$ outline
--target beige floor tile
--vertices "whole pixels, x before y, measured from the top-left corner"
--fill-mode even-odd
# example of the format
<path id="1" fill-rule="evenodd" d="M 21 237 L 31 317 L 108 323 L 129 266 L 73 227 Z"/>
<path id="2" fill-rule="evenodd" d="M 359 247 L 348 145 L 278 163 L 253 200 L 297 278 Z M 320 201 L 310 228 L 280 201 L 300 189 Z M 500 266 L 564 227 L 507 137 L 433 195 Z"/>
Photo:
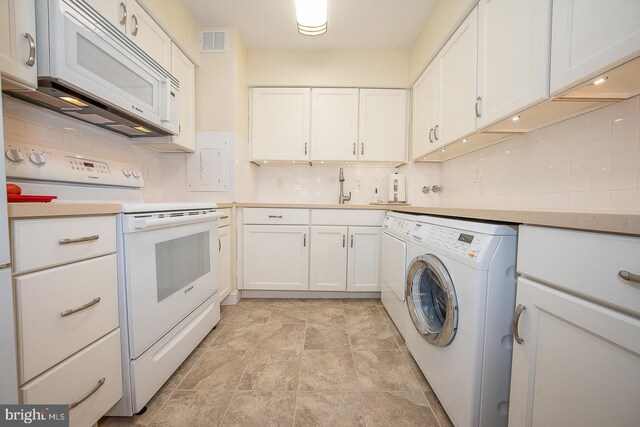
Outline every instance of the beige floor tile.
<path id="1" fill-rule="evenodd" d="M 389 350 L 398 349 L 396 342 L 388 326 L 384 323 L 362 323 L 352 322 L 348 324 L 349 336 L 353 350 Z"/>
<path id="2" fill-rule="evenodd" d="M 184 379 L 200 357 L 201 357 L 205 350 L 202 348 L 196 348 L 187 358 L 173 374 L 165 383 L 161 389 L 162 390 L 172 390 L 177 388 L 178 386 Z"/>
<path id="3" fill-rule="evenodd" d="M 276 306 L 276 307 L 272 312 L 268 320 L 268 323 L 306 323 L 308 315 L 308 309 L 303 307 L 289 307 L 281 308 Z"/>
<path id="4" fill-rule="evenodd" d="M 237 391 L 232 400 L 221 424 L 223 426 L 252 427 L 272 426 L 285 427 L 293 425 L 296 397 L 296 392 L 251 391 L 246 392 Z"/>
<path id="5" fill-rule="evenodd" d="M 240 305 L 222 305 L 221 304 L 220 309 L 221 318 L 224 318 L 229 316 L 232 315 L 239 306 Z"/>
<path id="6" fill-rule="evenodd" d="M 299 390 L 304 391 L 352 391 L 360 389 L 351 351 L 305 351 L 303 354 Z"/>
<path id="7" fill-rule="evenodd" d="M 225 350 L 213 349 L 205 352 L 196 363 L 187 376 L 177 388 L 182 389 L 215 390 L 235 390 L 238 385 L 248 363 L 249 358 L 244 350 Z"/>
<path id="8" fill-rule="evenodd" d="M 238 324 L 226 324 L 222 326 L 222 330 L 211 344 L 210 348 L 233 350 L 249 350 L 255 348 L 266 323 L 262 322 L 260 323 Z"/>
<path id="9" fill-rule="evenodd" d="M 184 390 L 176 390 L 153 418 L 150 425 L 155 426 L 178 427 L 188 426 L 191 427 L 199 427 L 218 426 L 233 396 L 233 392 L 226 391 Z"/>
<path id="10" fill-rule="evenodd" d="M 343 300 L 341 299 L 333 299 L 318 298 L 314 299 L 309 299 L 309 306 L 310 308 L 319 307 L 326 307 L 330 306 L 337 307 L 343 307 Z"/>
<path id="11" fill-rule="evenodd" d="M 223 324 L 218 324 L 215 328 L 211 330 L 198 346 L 200 348 L 206 348 L 210 347 L 217 336 L 219 335 L 223 328 Z"/>
<path id="12" fill-rule="evenodd" d="M 220 323 L 224 325 L 230 324 L 243 325 L 258 323 L 266 323 L 273 310 L 273 307 L 250 307 L 243 308 L 238 308 L 232 315 L 227 318 L 222 319 Z"/>
<path id="13" fill-rule="evenodd" d="M 238 390 L 260 390 L 283 391 L 297 391 L 302 356 L 302 352 L 291 350 L 282 350 L 280 351 L 261 351 L 254 353 L 248 364 L 239 386 Z"/>
<path id="14" fill-rule="evenodd" d="M 143 414 L 139 415 L 134 415 L 134 420 L 136 420 L 136 423 L 145 425 L 150 423 L 154 417 L 172 395 L 173 390 L 168 390 L 160 389 L 152 399 L 146 404 L 147 410 Z"/>
<path id="15" fill-rule="evenodd" d="M 310 323 L 332 324 L 337 323 L 345 323 L 345 313 L 341 302 L 340 305 L 311 305 L 309 310 L 308 321 Z"/>
<path id="16" fill-rule="evenodd" d="M 399 350 L 379 350 L 375 351 L 353 351 L 354 362 L 360 385 L 363 390 L 396 391 L 419 391 L 420 389 L 407 363 Z"/>
<path id="17" fill-rule="evenodd" d="M 354 306 L 349 306 L 345 307 L 345 314 L 347 323 L 359 324 L 364 323 L 368 324 L 373 323 L 384 323 L 384 318 L 379 311 L 376 306 L 370 305 L 358 305 Z"/>
<path id="18" fill-rule="evenodd" d="M 377 300 L 373 299 L 351 298 L 349 299 L 343 299 L 343 304 L 347 307 L 357 307 L 372 306 L 374 307 L 378 305 Z"/>
<path id="19" fill-rule="evenodd" d="M 101 418 L 98 422 L 98 427 L 125 427 L 137 425 L 143 425 L 141 424 L 136 424 L 134 417 L 105 417 L 107 416 Z"/>
<path id="20" fill-rule="evenodd" d="M 296 405 L 295 426 L 304 427 L 310 426 L 327 427 L 365 427 L 365 422 L 360 397 L 358 393 L 354 392 L 302 392 L 299 393 Z"/>
<path id="21" fill-rule="evenodd" d="M 426 399 L 422 393 L 418 392 L 363 392 L 361 396 L 367 427 L 411 426 L 420 427 L 438 427 L 438 423 Z"/>
<path id="22" fill-rule="evenodd" d="M 430 385 L 426 379 L 420 368 L 411 354 L 408 348 L 405 346 L 401 351 L 406 361 L 407 361 L 412 372 L 421 389 L 428 391 L 432 390 Z"/>
<path id="23" fill-rule="evenodd" d="M 321 324 L 309 323 L 307 327 L 304 346 L 305 350 L 350 350 L 349 334 L 348 336 L 346 325 L 338 323 L 334 324 Z"/>
<path id="24" fill-rule="evenodd" d="M 424 391 L 424 395 L 425 395 L 435 416 L 438 421 L 440 427 L 454 427 L 437 397 L 436 396 L 433 391 Z"/>
<path id="25" fill-rule="evenodd" d="M 252 307 L 273 307 L 279 300 L 275 298 L 242 298 L 237 305 L 237 306 L 241 308 Z"/>
<path id="26" fill-rule="evenodd" d="M 288 298 L 290 299 L 284 298 L 286 299 L 281 299 L 276 302 L 275 306 L 279 308 L 309 308 L 309 299 L 300 299 Z"/>
<path id="27" fill-rule="evenodd" d="M 306 324 L 269 324 L 264 327 L 257 348 L 259 350 L 303 350 L 304 346 Z"/>

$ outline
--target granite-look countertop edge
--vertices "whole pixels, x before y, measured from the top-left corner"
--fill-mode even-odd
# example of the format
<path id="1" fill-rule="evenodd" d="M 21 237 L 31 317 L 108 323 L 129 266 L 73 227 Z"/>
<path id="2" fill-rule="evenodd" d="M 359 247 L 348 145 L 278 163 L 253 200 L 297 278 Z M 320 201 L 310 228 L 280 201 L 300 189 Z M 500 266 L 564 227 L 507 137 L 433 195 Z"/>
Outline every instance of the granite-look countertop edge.
<path id="1" fill-rule="evenodd" d="M 55 217 L 76 216 L 103 215 L 112 215 L 120 213 L 122 204 L 116 203 L 61 203 L 51 202 L 53 203 L 8 203 L 8 215 L 9 219 L 17 219 Z"/>

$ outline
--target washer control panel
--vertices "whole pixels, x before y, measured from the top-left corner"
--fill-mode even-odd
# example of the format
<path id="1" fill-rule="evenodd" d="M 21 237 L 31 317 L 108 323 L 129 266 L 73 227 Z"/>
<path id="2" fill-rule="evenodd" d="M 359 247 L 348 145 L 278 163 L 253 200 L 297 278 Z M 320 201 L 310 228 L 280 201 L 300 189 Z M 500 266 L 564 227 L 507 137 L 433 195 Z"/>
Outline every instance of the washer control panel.
<path id="1" fill-rule="evenodd" d="M 467 259 L 479 262 L 487 248 L 489 241 L 492 237 L 487 235 L 430 224 L 416 223 L 412 233 L 413 240 L 425 246 L 435 246 L 444 251 L 456 254 Z"/>
<path id="2" fill-rule="evenodd" d="M 8 143 L 5 147 L 5 161 L 6 177 L 11 178 L 26 179 L 31 180 L 79 183 L 140 188 L 144 187 L 144 180 L 138 166 L 114 160 L 107 160 L 65 151 L 27 144 Z"/>
<path id="3" fill-rule="evenodd" d="M 398 217 L 386 215 L 383 225 L 383 229 L 391 233 L 399 236 L 408 239 L 416 223 L 413 221 Z"/>

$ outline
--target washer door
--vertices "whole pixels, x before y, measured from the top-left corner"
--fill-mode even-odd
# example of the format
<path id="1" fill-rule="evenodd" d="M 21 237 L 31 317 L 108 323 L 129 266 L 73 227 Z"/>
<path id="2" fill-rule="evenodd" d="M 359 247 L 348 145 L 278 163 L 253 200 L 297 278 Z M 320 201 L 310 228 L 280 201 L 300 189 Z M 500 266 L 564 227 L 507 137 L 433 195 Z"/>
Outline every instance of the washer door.
<path id="1" fill-rule="evenodd" d="M 449 274 L 443 263 L 435 255 L 429 254 L 413 259 L 408 270 L 406 284 L 407 289 L 406 298 L 409 314 L 418 333 L 430 344 L 441 347 L 449 345 L 453 340 L 456 334 L 458 321 L 458 307 L 455 289 Z"/>

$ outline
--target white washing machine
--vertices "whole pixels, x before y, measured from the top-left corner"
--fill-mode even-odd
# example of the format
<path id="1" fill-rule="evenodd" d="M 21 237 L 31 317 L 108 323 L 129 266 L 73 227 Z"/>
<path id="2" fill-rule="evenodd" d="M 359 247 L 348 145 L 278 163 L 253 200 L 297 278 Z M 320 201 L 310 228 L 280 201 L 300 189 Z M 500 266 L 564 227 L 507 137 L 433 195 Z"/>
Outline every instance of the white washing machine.
<path id="1" fill-rule="evenodd" d="M 512 315 L 515 302 L 516 280 L 516 251 L 517 229 L 510 226 L 433 217 L 421 216 L 412 233 L 412 239 L 408 241 L 409 264 L 406 277 L 406 307 L 410 318 L 405 335 L 406 343 L 455 426 L 462 427 L 474 426 L 497 427 L 507 426 L 512 343 Z"/>
<path id="2" fill-rule="evenodd" d="M 406 337 L 406 328 L 410 322 L 405 300 L 406 288 L 406 273 L 408 265 L 407 246 L 419 216 L 392 212 L 388 212 L 383 223 L 383 229 L 381 249 L 381 300 L 386 310 L 402 336 Z"/>

